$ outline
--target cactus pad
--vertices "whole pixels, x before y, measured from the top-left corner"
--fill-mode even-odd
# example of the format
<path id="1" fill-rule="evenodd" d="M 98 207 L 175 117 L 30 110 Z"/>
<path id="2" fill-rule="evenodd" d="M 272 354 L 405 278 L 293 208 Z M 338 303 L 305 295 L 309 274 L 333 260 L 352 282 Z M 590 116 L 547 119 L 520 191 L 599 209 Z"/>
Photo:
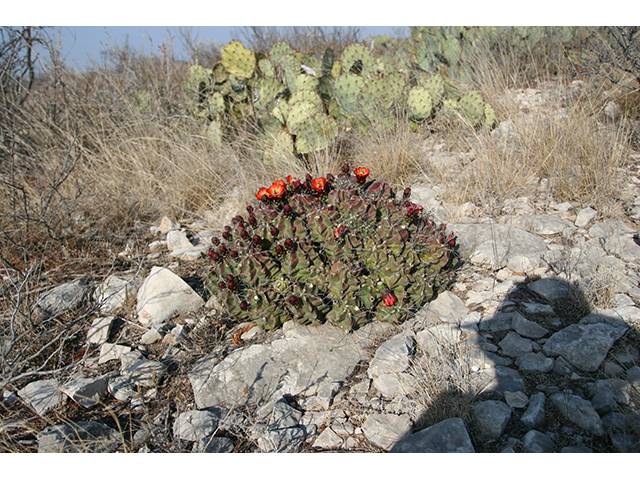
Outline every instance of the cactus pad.
<path id="1" fill-rule="evenodd" d="M 222 49 L 222 62 L 226 70 L 231 74 L 240 79 L 245 79 L 249 78 L 253 75 L 256 65 L 256 60 L 254 55 L 250 49 L 245 48 L 241 42 L 237 41 L 231 41 Z"/>
<path id="2" fill-rule="evenodd" d="M 433 108 L 433 101 L 428 89 L 424 87 L 413 87 L 409 93 L 408 102 L 409 113 L 411 118 L 417 121 L 423 121 L 430 116 Z"/>

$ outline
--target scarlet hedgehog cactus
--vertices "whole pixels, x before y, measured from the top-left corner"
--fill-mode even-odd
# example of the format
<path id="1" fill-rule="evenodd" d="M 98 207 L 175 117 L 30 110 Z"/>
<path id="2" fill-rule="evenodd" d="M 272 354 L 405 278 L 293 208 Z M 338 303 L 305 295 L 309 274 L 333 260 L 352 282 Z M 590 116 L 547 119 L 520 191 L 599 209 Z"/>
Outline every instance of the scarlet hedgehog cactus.
<path id="1" fill-rule="evenodd" d="M 241 321 L 254 321 L 265 329 L 275 329 L 290 319 L 304 324 L 332 323 L 348 331 L 375 319 L 397 323 L 405 320 L 453 281 L 453 268 L 457 262 L 455 236 L 446 234 L 445 225 L 436 225 L 423 211 L 422 207 L 409 201 L 411 191 L 407 187 L 399 200 L 386 182 L 366 180 L 370 171 L 363 167 L 352 170 L 345 164 L 340 175 L 315 178 L 307 175 L 304 181 L 289 176 L 257 192 L 258 204 L 247 206 L 248 217 L 236 216 L 220 237 L 212 238 L 211 267 L 205 283 L 209 291 L 220 298 L 230 313 Z"/>

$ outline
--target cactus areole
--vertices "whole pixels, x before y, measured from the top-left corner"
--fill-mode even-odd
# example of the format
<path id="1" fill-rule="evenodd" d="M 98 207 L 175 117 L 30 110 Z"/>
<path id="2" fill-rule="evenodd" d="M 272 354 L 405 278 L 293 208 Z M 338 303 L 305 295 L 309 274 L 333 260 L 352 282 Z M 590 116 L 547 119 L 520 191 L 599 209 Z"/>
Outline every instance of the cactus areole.
<path id="1" fill-rule="evenodd" d="M 254 321 L 264 329 L 275 329 L 291 319 L 303 324 L 332 323 L 348 331 L 375 319 L 397 323 L 407 319 L 453 281 L 453 272 L 457 261 L 455 236 L 446 233 L 445 225 L 436 225 L 423 211 L 422 207 L 409 201 L 410 189 L 405 189 L 399 200 L 386 182 L 367 180 L 370 171 L 363 167 L 352 170 L 346 164 L 339 175 L 313 178 L 308 174 L 304 182 L 290 176 L 258 191 L 257 204 L 247 207 L 248 217 L 236 216 L 220 237 L 214 237 L 209 255 L 212 264 L 205 283 L 209 291 L 221 300 L 229 312 L 240 321 Z"/>

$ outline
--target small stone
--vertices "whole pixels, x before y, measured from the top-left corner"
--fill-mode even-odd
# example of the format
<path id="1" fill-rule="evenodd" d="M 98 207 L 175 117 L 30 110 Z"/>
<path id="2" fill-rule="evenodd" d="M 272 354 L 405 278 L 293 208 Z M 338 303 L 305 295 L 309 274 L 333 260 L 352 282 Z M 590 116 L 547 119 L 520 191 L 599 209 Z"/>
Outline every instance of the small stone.
<path id="1" fill-rule="evenodd" d="M 555 445 L 551 438 L 543 433 L 536 430 L 530 430 L 523 438 L 523 448 L 525 452 L 532 453 L 549 453 L 553 452 Z"/>
<path id="2" fill-rule="evenodd" d="M 232 440 L 226 437 L 209 437 L 207 438 L 200 438 L 194 444 L 192 451 L 195 453 L 232 453 L 235 447 Z"/>
<path id="3" fill-rule="evenodd" d="M 180 224 L 176 221 L 171 219 L 166 216 L 163 216 L 161 220 L 159 225 L 159 229 L 160 233 L 164 234 L 167 233 L 172 230 L 178 229 L 180 228 Z"/>
<path id="4" fill-rule="evenodd" d="M 552 402 L 560 411 L 560 412 L 572 422 L 581 428 L 596 435 L 601 435 L 604 433 L 602 423 L 600 417 L 593 407 L 591 403 L 577 395 L 573 395 L 564 393 L 554 393 L 550 398 Z"/>
<path id="5" fill-rule="evenodd" d="M 48 380 L 41 380 L 32 382 L 28 384 L 16 393 L 35 410 L 38 415 L 42 415 L 51 409 L 59 405 L 62 401 L 62 394 L 60 390 L 58 381 L 53 378 Z"/>
<path id="6" fill-rule="evenodd" d="M 503 402 L 493 400 L 489 400 L 474 404 L 473 409 L 477 423 L 482 432 L 482 435 L 488 438 L 496 440 L 502 435 L 511 417 L 512 409 Z"/>
<path id="7" fill-rule="evenodd" d="M 463 421 L 459 418 L 451 418 L 407 436 L 401 439 L 390 451 L 393 453 L 476 453 Z"/>
<path id="8" fill-rule="evenodd" d="M 362 426 L 363 433 L 368 440 L 375 445 L 385 450 L 389 450 L 400 440 L 411 433 L 412 424 L 408 415 L 373 414 L 369 415 Z"/>
<path id="9" fill-rule="evenodd" d="M 336 448 L 340 447 L 343 443 L 343 439 L 339 436 L 329 427 L 328 427 L 320 434 L 312 445 L 313 448 L 327 449 Z"/>
<path id="10" fill-rule="evenodd" d="M 534 353 L 530 352 L 520 356 L 516 359 L 516 364 L 523 373 L 547 373 L 553 369 L 554 365 L 554 360 L 546 356 L 541 352 Z"/>
<path id="11" fill-rule="evenodd" d="M 120 359 L 122 355 L 123 355 L 131 351 L 131 347 L 129 346 L 115 344 L 109 343 L 104 343 L 101 348 L 98 360 L 98 364 L 102 364 L 110 361 L 116 359 Z"/>
<path id="12" fill-rule="evenodd" d="M 533 342 L 520 336 L 520 335 L 514 332 L 509 332 L 505 338 L 499 343 L 503 354 L 512 357 L 517 357 L 533 350 Z"/>
<path id="13" fill-rule="evenodd" d="M 405 371 L 410 365 L 411 359 L 415 351 L 415 343 L 416 339 L 414 334 L 411 332 L 397 335 L 384 343 L 378 348 L 374 357 L 371 361 L 367 373 L 369 378 L 374 378 L 385 373 L 397 373 Z"/>
<path id="14" fill-rule="evenodd" d="M 87 342 L 93 344 L 100 345 L 104 344 L 108 340 L 111 328 L 115 319 L 115 316 L 109 316 L 107 317 L 100 317 L 95 319 L 92 324 L 87 333 Z"/>
<path id="15" fill-rule="evenodd" d="M 61 425 L 53 425 L 45 428 L 37 435 L 38 441 L 38 453 L 61 453 L 65 452 L 74 453 L 103 453 L 115 451 L 122 441 L 121 434 L 116 430 L 101 423 L 92 421 L 80 421 L 80 422 Z"/>
<path id="16" fill-rule="evenodd" d="M 517 392 L 506 391 L 504 394 L 505 396 L 505 400 L 511 409 L 518 408 L 524 408 L 528 405 L 529 399 L 524 393 L 519 391 Z"/>
<path id="17" fill-rule="evenodd" d="M 512 328 L 519 334 L 524 337 L 532 339 L 538 339 L 543 337 L 549 333 L 549 331 L 535 322 L 528 320 L 518 313 L 514 312 L 512 319 Z"/>
<path id="18" fill-rule="evenodd" d="M 219 410 L 215 412 L 207 410 L 192 410 L 181 413 L 176 420 L 173 427 L 173 434 L 177 437 L 189 441 L 195 441 L 209 436 L 214 433 L 218 426 L 221 414 Z"/>
<path id="19" fill-rule="evenodd" d="M 160 333 L 156 328 L 151 328 L 141 336 L 140 342 L 145 345 L 149 345 L 154 343 L 162 339 L 163 337 Z"/>
<path id="20" fill-rule="evenodd" d="M 592 221 L 597 215 L 597 211 L 589 207 L 580 210 L 577 215 L 576 219 L 574 223 L 577 227 L 584 227 Z"/>
<path id="21" fill-rule="evenodd" d="M 545 397 L 544 393 L 536 393 L 531 396 L 529 400 L 529 406 L 521 418 L 522 423 L 529 428 L 535 428 L 540 426 L 544 423 L 545 417 Z"/>
<path id="22" fill-rule="evenodd" d="M 101 394 L 107 391 L 108 381 L 105 377 L 98 377 L 96 378 L 78 378 L 72 379 L 64 385 L 61 389 L 64 393 L 80 405 L 86 408 L 89 408 L 98 404 L 100 399 Z"/>

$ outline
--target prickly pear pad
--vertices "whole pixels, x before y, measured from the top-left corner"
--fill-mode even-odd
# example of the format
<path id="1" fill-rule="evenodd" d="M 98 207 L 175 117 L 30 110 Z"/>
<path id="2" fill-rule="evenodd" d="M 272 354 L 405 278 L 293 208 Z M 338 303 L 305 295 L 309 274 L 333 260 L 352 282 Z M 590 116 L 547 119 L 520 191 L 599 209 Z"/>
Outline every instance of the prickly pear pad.
<path id="1" fill-rule="evenodd" d="M 212 264 L 205 283 L 209 291 L 220 299 L 231 314 L 241 321 L 254 321 L 265 329 L 277 329 L 286 321 L 295 320 L 303 324 L 332 323 L 348 331 L 375 319 L 396 323 L 405 320 L 453 281 L 453 268 L 457 262 L 455 236 L 446 234 L 445 225 L 436 225 L 423 211 L 422 207 L 409 201 L 410 189 L 405 189 L 401 199 L 396 199 L 391 187 L 385 182 L 368 180 L 369 170 L 363 167 L 352 170 L 346 164 L 341 175 L 300 179 L 288 177 L 260 190 L 257 203 L 247 207 L 247 217 L 236 216 L 219 237 L 212 238 L 213 247 L 209 252 Z"/>

